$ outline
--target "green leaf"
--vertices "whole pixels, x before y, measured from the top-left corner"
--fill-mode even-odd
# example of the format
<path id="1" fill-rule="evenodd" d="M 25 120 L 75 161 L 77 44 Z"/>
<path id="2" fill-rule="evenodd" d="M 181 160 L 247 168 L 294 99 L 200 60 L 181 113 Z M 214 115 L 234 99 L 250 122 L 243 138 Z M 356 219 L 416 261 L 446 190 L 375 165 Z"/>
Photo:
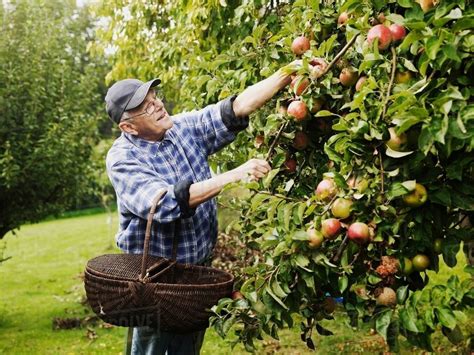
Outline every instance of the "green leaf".
<path id="1" fill-rule="evenodd" d="M 406 285 L 398 288 L 396 293 L 397 297 L 397 303 L 400 304 L 404 304 L 406 299 L 407 299 L 408 293 L 408 285 Z"/>
<path id="2" fill-rule="evenodd" d="M 273 252 L 273 256 L 277 256 L 283 253 L 288 251 L 289 250 L 287 245 L 285 241 L 281 241 L 274 250 Z"/>
<path id="3" fill-rule="evenodd" d="M 414 5 L 413 4 L 411 0 L 397 0 L 397 3 L 402 7 L 406 8 L 410 8 Z"/>
<path id="4" fill-rule="evenodd" d="M 344 274 L 338 278 L 338 282 L 339 290 L 342 294 L 345 291 L 348 285 L 348 279 L 347 275 Z"/>
<path id="5" fill-rule="evenodd" d="M 403 327 L 407 330 L 412 332 L 417 333 L 419 332 L 417 327 L 415 323 L 417 319 L 416 313 L 411 307 L 407 307 L 405 308 L 400 310 L 399 314 L 401 323 Z"/>
<path id="6" fill-rule="evenodd" d="M 259 207 L 261 207 L 262 203 L 267 200 L 271 198 L 271 196 L 266 194 L 256 194 L 252 199 L 251 206 L 251 210 L 254 211 Z"/>
<path id="7" fill-rule="evenodd" d="M 401 158 L 409 155 L 413 153 L 415 151 L 408 151 L 404 152 L 396 151 L 392 149 L 388 146 L 386 146 L 386 155 L 393 158 Z"/>
<path id="8" fill-rule="evenodd" d="M 435 308 L 435 313 L 438 318 L 438 319 L 442 325 L 450 329 L 454 329 L 456 325 L 456 319 L 454 314 L 451 309 L 445 306 L 441 307 L 439 307 Z"/>
<path id="9" fill-rule="evenodd" d="M 322 110 L 318 111 L 314 116 L 317 117 L 323 117 L 334 116 L 338 116 L 338 115 L 327 110 Z"/>
<path id="10" fill-rule="evenodd" d="M 290 310 L 289 309 L 278 296 L 276 296 L 269 286 L 268 284 L 265 288 L 265 290 L 278 304 L 286 310 Z"/>
<path id="11" fill-rule="evenodd" d="M 451 198 L 452 191 L 449 190 L 451 189 L 445 188 L 440 188 L 442 189 L 434 190 L 430 191 L 429 198 L 429 200 L 435 203 L 449 207 L 452 205 Z"/>
<path id="12" fill-rule="evenodd" d="M 391 184 L 387 193 L 388 197 L 392 199 L 396 197 L 404 195 L 410 191 L 410 190 L 403 186 L 402 183 L 397 183 L 399 182 Z"/>
<path id="13" fill-rule="evenodd" d="M 292 234 L 292 239 L 294 240 L 307 241 L 308 239 L 308 233 L 305 231 L 300 231 L 302 230 L 298 231 L 297 231 Z"/>
<path id="14" fill-rule="evenodd" d="M 386 340 L 387 340 L 387 331 L 390 324 L 393 312 L 391 309 L 388 309 L 384 311 L 380 313 L 380 314 L 376 319 L 375 324 L 377 332 Z"/>
<path id="15" fill-rule="evenodd" d="M 288 203 L 284 208 L 284 226 L 286 230 L 289 230 L 290 228 L 290 222 L 292 218 L 292 211 L 295 204 L 293 203 Z"/>
<path id="16" fill-rule="evenodd" d="M 446 327 L 442 327 L 442 331 L 445 336 L 447 337 L 450 342 L 456 345 L 457 345 L 463 342 L 465 338 L 459 325 L 457 325 L 452 329 Z"/>
<path id="17" fill-rule="evenodd" d="M 271 183 L 274 178 L 280 171 L 280 169 L 276 168 L 278 169 L 272 169 L 263 180 L 263 186 L 268 189 L 270 187 Z"/>
<path id="18" fill-rule="evenodd" d="M 428 58 L 432 60 L 436 59 L 436 57 L 442 43 L 443 39 L 442 37 L 435 36 L 429 38 L 426 44 L 426 52 L 428 56 Z"/>
<path id="19" fill-rule="evenodd" d="M 306 268 L 306 266 L 308 266 L 310 262 L 308 258 L 308 257 L 304 256 L 306 255 L 299 254 L 294 258 L 296 264 L 300 267 L 308 271 L 312 271 Z"/>
<path id="20" fill-rule="evenodd" d="M 276 278 L 273 278 L 273 280 L 271 284 L 271 288 L 276 296 L 280 297 L 281 298 L 285 298 L 287 295 L 282 288 Z"/>
<path id="21" fill-rule="evenodd" d="M 232 326 L 236 323 L 237 319 L 236 315 L 233 314 L 229 319 L 225 320 L 222 326 L 222 330 L 223 334 L 227 335 Z"/>
<path id="22" fill-rule="evenodd" d="M 416 180 L 408 180 L 403 182 L 402 181 L 402 186 L 406 188 L 408 191 L 412 191 L 415 190 L 416 186 Z"/>
<path id="23" fill-rule="evenodd" d="M 390 351 L 397 353 L 399 352 L 399 339 L 398 341 L 399 333 L 399 323 L 398 319 L 392 319 L 392 320 L 387 331 L 387 338 L 386 340 L 389 346 Z"/>

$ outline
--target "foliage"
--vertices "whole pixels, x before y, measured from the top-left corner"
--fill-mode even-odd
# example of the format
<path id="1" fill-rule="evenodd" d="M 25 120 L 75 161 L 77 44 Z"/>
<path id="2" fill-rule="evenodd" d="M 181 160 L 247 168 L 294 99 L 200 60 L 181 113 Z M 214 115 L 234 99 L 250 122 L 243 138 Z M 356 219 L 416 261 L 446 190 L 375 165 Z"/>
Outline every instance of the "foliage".
<path id="1" fill-rule="evenodd" d="M 114 236 L 117 224 L 117 213 L 111 212 L 42 222 L 22 227 L 17 237 L 9 233 L 0 243 L 8 246 L 5 252 L 5 257 L 10 259 L 4 262 L 0 269 L 0 278 L 2 282 L 2 291 L 0 295 L 0 353 L 10 354 L 45 353 L 44 349 L 54 349 L 55 354 L 87 354 L 116 355 L 124 349 L 126 329 L 121 327 L 112 327 L 101 322 L 94 326 L 94 313 L 84 305 L 85 291 L 81 275 L 86 261 L 100 253 L 116 253 L 120 252 L 114 244 Z M 381 338 L 369 333 L 370 326 L 368 324 L 359 331 L 353 332 L 342 312 L 337 311 L 335 316 L 337 321 L 327 325 L 336 334 L 318 341 L 320 353 L 333 354 L 361 352 L 380 353 L 386 350 Z M 279 333 L 281 343 L 270 339 L 257 345 L 259 354 L 270 354 L 275 352 L 287 354 L 310 354 L 299 338 L 298 329 L 285 329 Z M 242 355 L 246 353 L 242 345 L 238 345 L 231 351 L 227 340 L 222 340 L 213 329 L 208 329 L 201 355 L 233 354 Z M 457 353 L 470 348 L 455 346 L 436 334 L 432 344 L 438 354 Z M 55 330 L 52 325 L 55 318 L 84 320 L 88 324 L 80 328 L 64 330 Z M 422 354 L 421 349 L 415 349 L 405 342 L 401 343 L 401 351 L 412 354 Z M 468 277 L 459 266 L 449 271 L 462 279 Z M 445 284 L 444 280 L 433 274 L 430 284 Z M 464 254 L 458 253 L 458 261 L 464 263 Z M 30 272 L 32 261 L 34 259 L 34 272 Z"/>
<path id="2" fill-rule="evenodd" d="M 24 223 L 37 221 L 50 214 L 59 212 L 70 206 L 83 195 L 91 192 L 94 167 L 90 162 L 92 148 L 97 141 L 97 125 L 100 113 L 103 117 L 103 91 L 102 77 L 107 69 L 103 59 L 87 54 L 87 43 L 92 40 L 94 34 L 92 30 L 93 22 L 86 8 L 76 9 L 74 1 L 19 1 L 4 2 L 0 22 L 2 33 L 0 44 L 0 239 L 7 232 L 15 229 Z"/>
<path id="3" fill-rule="evenodd" d="M 226 169 L 251 157 L 264 157 L 273 141 L 279 140 L 271 156 L 272 172 L 261 182 L 247 185 L 253 192 L 252 199 L 236 201 L 237 208 L 243 211 L 241 220 L 231 226 L 241 234 L 249 247 L 261 251 L 241 272 L 239 286 L 246 300 L 223 300 L 215 309 L 214 326 L 224 337 L 233 328 L 249 351 L 265 332 L 277 339 L 279 329 L 292 325 L 295 312 L 307 319 L 301 326 L 303 340 L 311 347 L 313 329 L 323 336 L 331 334 L 319 322 L 330 318 L 331 297 L 343 297 L 344 306 L 354 325 L 369 319 L 395 350 L 400 334 L 418 346 L 430 349 L 430 335 L 439 327 L 450 340 L 459 341 L 458 324 L 465 320 L 464 310 L 472 305 L 472 283 L 451 279 L 446 286 L 432 290 L 424 289 L 429 280 L 425 271 L 401 272 L 417 254 L 428 256 L 431 270 L 438 271 L 438 253 L 435 249 L 435 240 L 440 239 L 442 257 L 449 266 L 454 266 L 461 241 L 472 240 L 472 228 L 467 221 L 474 211 L 473 167 L 474 125 L 470 83 L 474 39 L 472 8 L 469 1 L 443 0 L 426 13 L 412 0 L 331 1 L 299 0 L 289 4 L 277 1 L 209 2 L 194 1 L 154 3 L 131 2 L 127 4 L 110 0 L 97 12 L 110 20 L 102 31 L 96 49 L 112 43 L 116 48 L 110 80 L 132 75 L 144 79 L 160 75 L 166 96 L 180 109 L 195 108 L 225 97 L 261 79 L 294 59 L 289 48 L 293 39 L 302 34 L 311 39 L 311 49 L 302 56 L 303 63 L 297 74 L 308 78 L 311 58 L 322 57 L 329 63 L 347 42 L 357 36 L 353 45 L 327 74 L 312 82 L 301 98 L 312 109 L 316 98 L 324 101 L 324 107 L 302 122 L 296 122 L 277 108 L 297 98 L 290 87 L 252 117 L 250 128 L 238 137 L 236 143 L 213 160 L 215 168 Z M 345 232 L 325 241 L 320 249 L 310 249 L 307 228 L 320 229 L 323 220 L 332 217 L 331 207 L 338 196 L 351 200 L 350 217 L 341 220 L 344 230 L 354 222 L 365 222 L 370 228 L 370 243 L 360 245 L 349 240 Z M 407 28 L 408 36 L 384 51 L 366 41 L 367 31 L 378 21 L 400 24 Z M 339 74 L 346 67 L 367 78 L 360 90 L 340 85 Z M 322 178 L 333 180 L 337 187 L 336 196 L 329 200 L 319 199 L 313 191 Z M 396 289 L 398 305 L 384 306 L 376 302 L 384 286 Z M 419 183 L 427 189 L 428 201 L 423 204 L 407 202 L 407 196 L 417 189 Z M 310 137 L 310 146 L 300 151 L 293 147 L 294 131 L 303 131 Z M 406 143 L 390 148 L 385 144 L 390 138 L 389 127 L 399 136 L 406 135 Z M 283 165 L 290 157 L 297 161 L 296 173 L 288 172 Z M 342 11 L 349 13 L 348 23 L 338 26 L 337 20 Z M 396 272 L 389 272 L 383 260 L 390 260 Z M 254 135 L 264 136 L 263 144 L 253 142 Z M 409 76 L 405 81 L 397 77 L 400 72 Z"/>

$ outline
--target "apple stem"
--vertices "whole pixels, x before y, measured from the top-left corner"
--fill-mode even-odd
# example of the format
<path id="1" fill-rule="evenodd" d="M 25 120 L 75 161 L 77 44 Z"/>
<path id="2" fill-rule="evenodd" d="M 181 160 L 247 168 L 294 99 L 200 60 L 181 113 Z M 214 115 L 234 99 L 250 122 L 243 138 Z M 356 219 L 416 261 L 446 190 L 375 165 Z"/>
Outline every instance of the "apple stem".
<path id="1" fill-rule="evenodd" d="M 332 261 L 335 262 L 339 261 L 340 258 L 343 252 L 344 251 L 348 244 L 348 235 L 346 234 L 339 248 Z"/>
<path id="2" fill-rule="evenodd" d="M 391 91 L 393 84 L 395 76 L 396 67 L 397 61 L 397 57 L 395 48 L 392 45 L 391 49 L 392 55 L 392 61 L 391 76 L 387 90 L 383 106 L 382 115 L 382 120 L 386 119 L 385 118 L 387 107 L 388 102 Z"/>
<path id="3" fill-rule="evenodd" d="M 360 249 L 356 254 L 354 258 L 348 266 L 352 266 L 357 260 L 359 257 L 361 253 L 362 249 Z"/>

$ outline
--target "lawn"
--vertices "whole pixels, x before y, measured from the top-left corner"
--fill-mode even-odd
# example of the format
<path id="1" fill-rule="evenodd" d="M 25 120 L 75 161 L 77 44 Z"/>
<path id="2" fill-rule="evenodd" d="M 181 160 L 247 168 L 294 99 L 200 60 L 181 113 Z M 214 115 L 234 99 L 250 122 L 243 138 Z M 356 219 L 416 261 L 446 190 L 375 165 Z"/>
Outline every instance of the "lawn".
<path id="1" fill-rule="evenodd" d="M 4 256 L 12 258 L 0 265 L 1 290 L 0 295 L 0 354 L 118 354 L 124 351 L 125 328 L 109 327 L 102 323 L 94 324 L 85 323 L 79 328 L 55 330 L 53 326 L 53 319 L 76 318 L 82 319 L 91 314 L 82 303 L 84 293 L 81 274 L 88 259 L 94 256 L 115 251 L 114 236 L 117 224 L 116 214 L 96 214 L 48 221 L 37 224 L 24 226 L 16 235 L 8 234 L 3 241 L 6 248 Z M 380 353 L 386 350 L 380 337 L 372 334 L 369 327 L 356 331 L 349 327 L 342 313 L 336 313 L 336 322 L 328 323 L 328 327 L 335 332 L 334 336 L 315 339 L 320 354 L 358 353 Z M 299 339 L 298 328 L 281 331 L 281 342 L 267 338 L 259 347 L 259 353 L 302 354 L 310 353 Z M 243 348 L 239 346 L 232 350 L 227 342 L 218 337 L 214 330 L 208 330 L 202 354 L 217 354 L 244 353 Z M 458 266 L 452 270 L 443 265 L 439 275 L 431 275 L 432 282 L 443 283 L 449 275 L 455 273 L 464 278 L 469 276 L 461 270 L 466 260 L 460 252 Z M 438 353 L 468 353 L 467 349 L 457 348 L 443 339 L 438 334 L 433 341 Z M 423 353 L 403 343 L 402 353 Z M 472 325 L 465 326 L 472 331 Z"/>

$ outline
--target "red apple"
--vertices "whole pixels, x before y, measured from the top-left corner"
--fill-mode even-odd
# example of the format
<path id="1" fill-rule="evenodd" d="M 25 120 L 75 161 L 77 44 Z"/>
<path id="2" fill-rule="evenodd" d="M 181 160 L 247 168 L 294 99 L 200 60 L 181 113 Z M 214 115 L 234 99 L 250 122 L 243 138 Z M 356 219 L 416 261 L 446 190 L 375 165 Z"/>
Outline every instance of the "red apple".
<path id="1" fill-rule="evenodd" d="M 356 72 L 353 69 L 349 68 L 344 68 L 341 72 L 339 76 L 340 81 L 343 86 L 348 87 L 352 86 L 357 83 L 358 76 Z"/>
<path id="2" fill-rule="evenodd" d="M 304 36 L 300 36 L 296 38 L 295 38 L 293 42 L 292 41 L 291 49 L 295 55 L 301 55 L 310 49 L 310 43 L 309 39 Z"/>
<path id="3" fill-rule="evenodd" d="M 284 163 L 285 169 L 286 167 L 286 172 L 290 173 L 294 173 L 295 172 L 297 167 L 297 163 L 295 159 L 289 158 Z"/>
<path id="4" fill-rule="evenodd" d="M 334 217 L 344 219 L 350 216 L 352 201 L 348 199 L 343 198 L 339 198 L 334 201 L 334 202 L 331 208 L 331 211 Z"/>
<path id="5" fill-rule="evenodd" d="M 303 150 L 307 147 L 309 143 L 309 140 L 308 135 L 301 131 L 297 131 L 293 140 L 293 147 L 298 150 Z"/>
<path id="6" fill-rule="evenodd" d="M 377 37 L 378 41 L 378 46 L 379 50 L 383 50 L 387 48 L 390 44 L 392 40 L 392 35 L 390 29 L 384 25 L 380 24 L 371 28 L 368 33 L 367 40 L 369 44 L 373 44 L 372 43 Z"/>
<path id="7" fill-rule="evenodd" d="M 403 39 L 406 35 L 406 31 L 404 26 L 397 24 L 391 24 L 389 28 L 390 31 L 392 36 L 392 40 L 395 41 L 399 41 Z"/>
<path id="8" fill-rule="evenodd" d="M 335 218 L 328 218 L 330 219 L 323 220 L 321 223 L 321 231 L 323 236 L 328 239 L 334 239 L 337 235 L 339 232 L 341 228 L 341 224 L 339 220 Z"/>
<path id="9" fill-rule="evenodd" d="M 364 84 L 367 79 L 367 77 L 365 76 L 361 76 L 358 80 L 355 87 L 357 92 L 361 91 L 362 88 Z"/>
<path id="10" fill-rule="evenodd" d="M 295 95 L 300 96 L 306 89 L 309 85 L 310 83 L 309 79 L 305 78 L 301 76 L 296 76 L 291 82 L 290 84 L 290 88 L 292 88 L 295 94 Z"/>
<path id="11" fill-rule="evenodd" d="M 348 13 L 346 12 L 342 12 L 339 16 L 337 22 L 339 26 L 345 25 L 347 22 L 349 18 Z"/>
<path id="12" fill-rule="evenodd" d="M 315 193 L 318 199 L 323 200 L 330 200 L 335 195 L 336 191 L 336 187 L 333 181 L 334 180 L 327 179 L 323 179 L 317 186 Z"/>
<path id="13" fill-rule="evenodd" d="M 349 239 L 359 244 L 364 244 L 368 242 L 370 237 L 370 234 L 368 225 L 364 223 L 360 222 L 355 222 L 350 225 L 347 234 Z"/>
<path id="14" fill-rule="evenodd" d="M 259 148 L 264 142 L 264 136 L 262 135 L 257 135 L 255 138 L 254 144 L 256 148 Z"/>
<path id="15" fill-rule="evenodd" d="M 244 298 L 243 294 L 239 291 L 238 290 L 234 290 L 231 295 L 231 297 L 233 300 L 244 299 Z"/>
<path id="16" fill-rule="evenodd" d="M 305 103 L 302 101 L 298 101 L 298 100 L 290 103 L 290 104 L 287 111 L 290 116 L 294 117 L 297 121 L 301 121 L 304 120 L 308 113 L 307 107 Z"/>
<path id="17" fill-rule="evenodd" d="M 309 228 L 307 231 L 308 237 L 308 244 L 311 249 L 316 249 L 320 248 L 324 240 L 324 238 L 322 234 L 318 231 L 313 228 Z"/>

